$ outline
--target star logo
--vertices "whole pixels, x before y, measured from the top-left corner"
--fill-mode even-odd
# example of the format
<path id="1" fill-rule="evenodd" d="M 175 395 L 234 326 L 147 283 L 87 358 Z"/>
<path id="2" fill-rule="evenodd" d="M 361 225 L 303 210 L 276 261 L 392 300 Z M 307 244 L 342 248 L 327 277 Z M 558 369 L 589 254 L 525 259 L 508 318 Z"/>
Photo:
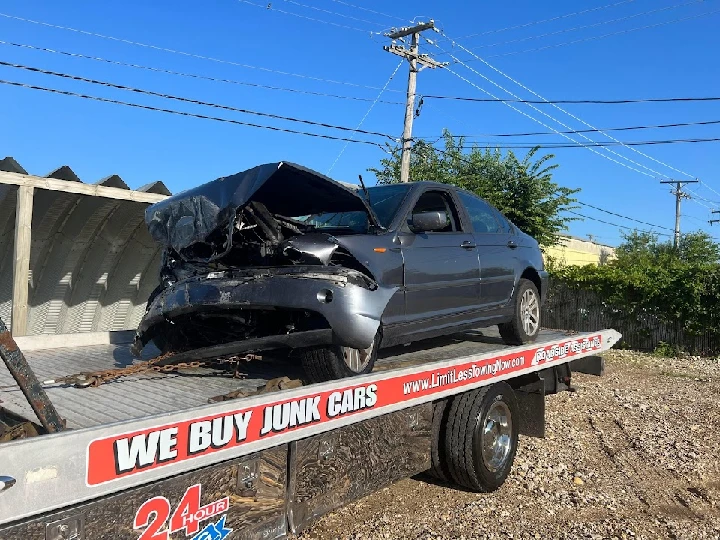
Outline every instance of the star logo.
<path id="1" fill-rule="evenodd" d="M 191 540 L 224 540 L 233 530 L 225 526 L 226 515 L 224 515 L 215 523 L 210 523 Z"/>

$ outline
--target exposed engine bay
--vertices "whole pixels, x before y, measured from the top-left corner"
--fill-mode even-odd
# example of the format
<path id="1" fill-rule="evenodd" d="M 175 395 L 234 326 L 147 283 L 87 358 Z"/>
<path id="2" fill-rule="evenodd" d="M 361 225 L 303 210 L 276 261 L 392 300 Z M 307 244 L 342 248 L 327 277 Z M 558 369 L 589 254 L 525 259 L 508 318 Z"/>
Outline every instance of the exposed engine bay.
<path id="1" fill-rule="evenodd" d="M 194 276 L 237 269 L 272 267 L 291 265 L 320 266 L 337 266 L 357 270 L 372 279 L 367 269 L 339 244 L 338 240 L 329 232 L 319 232 L 316 225 L 270 212 L 264 204 L 254 201 L 238 211 L 227 224 L 227 230 L 223 227 L 216 229 L 205 239 L 178 250 L 171 247 L 164 252 L 161 270 L 161 284 L 166 287 L 180 280 Z M 368 281 L 368 288 L 373 285 Z"/>

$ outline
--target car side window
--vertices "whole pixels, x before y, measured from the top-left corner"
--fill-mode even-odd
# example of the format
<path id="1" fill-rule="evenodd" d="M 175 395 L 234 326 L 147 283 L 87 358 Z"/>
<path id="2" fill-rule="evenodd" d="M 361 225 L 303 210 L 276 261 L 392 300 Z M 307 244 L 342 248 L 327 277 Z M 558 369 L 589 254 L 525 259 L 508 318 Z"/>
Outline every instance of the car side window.
<path id="1" fill-rule="evenodd" d="M 448 193 L 443 191 L 426 191 L 420 196 L 408 218 L 408 225 L 412 220 L 412 215 L 417 213 L 439 211 L 445 212 L 447 216 L 447 224 L 445 228 L 435 232 L 456 232 L 461 230 L 458 212 L 452 199 Z"/>
<path id="2" fill-rule="evenodd" d="M 498 210 L 493 208 L 496 220 L 500 223 L 501 231 L 507 233 L 516 234 L 511 224 L 507 218 Z"/>
<path id="3" fill-rule="evenodd" d="M 475 233 L 497 233 L 501 232 L 500 225 L 495 217 L 491 208 L 487 203 L 480 199 L 467 193 L 459 192 L 459 196 L 466 208 L 468 213 Z"/>

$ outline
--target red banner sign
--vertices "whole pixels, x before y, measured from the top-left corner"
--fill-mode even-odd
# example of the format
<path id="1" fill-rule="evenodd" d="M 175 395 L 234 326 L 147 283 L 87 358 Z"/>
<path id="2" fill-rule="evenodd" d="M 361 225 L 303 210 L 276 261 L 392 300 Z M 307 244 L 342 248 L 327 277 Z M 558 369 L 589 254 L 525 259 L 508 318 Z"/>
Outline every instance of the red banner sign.
<path id="1" fill-rule="evenodd" d="M 247 408 L 242 407 L 228 413 L 202 417 L 94 440 L 89 445 L 87 455 L 87 485 L 94 486 L 175 463 L 226 450 L 318 424 L 330 423 L 344 417 L 370 409 L 382 409 L 406 401 L 499 378 L 510 373 L 535 369 L 543 369 L 546 364 L 602 349 L 602 336 L 598 334 L 580 339 L 563 341 L 514 353 L 467 361 L 449 367 L 420 370 L 416 373 L 380 379 L 375 382 L 354 385 L 347 381 L 339 381 L 336 389 L 311 393 L 289 400 L 282 400 Z"/>

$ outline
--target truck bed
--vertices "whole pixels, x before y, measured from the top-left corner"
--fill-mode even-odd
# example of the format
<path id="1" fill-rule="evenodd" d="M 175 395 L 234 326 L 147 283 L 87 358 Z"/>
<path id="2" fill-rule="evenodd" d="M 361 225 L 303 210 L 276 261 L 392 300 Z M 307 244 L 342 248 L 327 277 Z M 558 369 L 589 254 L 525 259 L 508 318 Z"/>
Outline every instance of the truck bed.
<path id="1" fill-rule="evenodd" d="M 79 388 L 69 385 L 48 385 L 45 390 L 61 417 L 67 420 L 68 427 L 74 429 L 92 427 L 164 413 L 180 411 L 207 404 L 208 399 L 240 389 L 254 390 L 273 378 L 287 376 L 292 379 L 303 377 L 301 368 L 288 358 L 277 355 L 265 355 L 263 359 L 241 364 L 242 378 L 235 378 L 229 373 L 207 368 L 188 369 L 173 373 L 130 376 L 106 383 L 96 388 Z M 496 328 L 492 327 L 381 350 L 375 368 L 375 372 L 484 353 L 508 347 L 502 343 Z M 76 373 L 125 367 L 136 361 L 129 352 L 129 344 L 106 345 L 29 351 L 24 355 L 40 381 Z M 0 406 L 30 419 L 35 419 L 35 415 L 4 365 L 0 364 Z M 566 333 L 544 329 L 538 337 L 538 342 L 563 338 Z M 158 351 L 147 347 L 143 359 L 152 358 Z"/>

